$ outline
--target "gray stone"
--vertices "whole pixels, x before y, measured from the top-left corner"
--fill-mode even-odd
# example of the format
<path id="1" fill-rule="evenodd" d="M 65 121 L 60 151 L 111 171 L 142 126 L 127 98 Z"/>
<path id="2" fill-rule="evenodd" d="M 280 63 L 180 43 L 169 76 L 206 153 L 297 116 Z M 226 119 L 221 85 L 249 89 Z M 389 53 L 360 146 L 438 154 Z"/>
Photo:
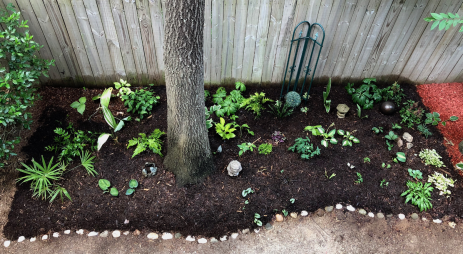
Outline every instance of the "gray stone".
<path id="1" fill-rule="evenodd" d="M 177 239 L 181 238 L 182 236 L 183 235 L 179 233 L 175 233 L 174 237 Z"/>
<path id="2" fill-rule="evenodd" d="M 402 147 L 403 146 L 403 142 L 401 138 L 400 137 L 397 139 L 397 143 L 398 147 Z"/>
<path id="3" fill-rule="evenodd" d="M 419 217 L 417 213 L 413 213 L 412 215 L 411 213 L 411 217 L 414 221 L 415 220 L 419 219 Z"/>
<path id="4" fill-rule="evenodd" d="M 325 211 L 328 212 L 332 212 L 334 208 L 333 206 L 327 206 L 326 208 L 325 206 Z"/>
<path id="5" fill-rule="evenodd" d="M 404 132 L 403 136 L 402 137 L 403 139 L 410 143 L 414 142 L 413 141 L 413 137 L 407 132 Z"/>
<path id="6" fill-rule="evenodd" d="M 377 213 L 377 218 L 382 219 L 384 219 L 384 214 L 382 213 Z"/>
<path id="7" fill-rule="evenodd" d="M 273 228 L 273 226 L 269 223 L 268 222 L 265 226 L 266 230 L 272 230 Z"/>
<path id="8" fill-rule="evenodd" d="M 411 143 L 407 143 L 406 145 L 407 149 L 409 149 L 413 147 L 413 144 Z"/>
<path id="9" fill-rule="evenodd" d="M 250 231 L 248 227 L 247 229 L 243 229 L 242 232 L 242 234 L 248 234 Z"/>
<path id="10" fill-rule="evenodd" d="M 393 214 L 389 214 L 385 216 L 388 218 L 392 218 L 393 216 Z"/>
<path id="11" fill-rule="evenodd" d="M 363 215 L 366 215 L 368 213 L 363 209 L 359 209 L 359 211 L 358 212 Z"/>
<path id="12" fill-rule="evenodd" d="M 211 243 L 215 243 L 220 242 L 214 237 L 213 238 L 212 237 L 210 241 Z"/>
<path id="13" fill-rule="evenodd" d="M 463 155 L 463 142 L 462 140 L 459 144 L 459 150 L 462 155 Z"/>
<path id="14" fill-rule="evenodd" d="M 106 237 L 110 234 L 109 233 L 107 230 L 101 233 L 100 234 L 99 236 L 102 237 Z"/>
<path id="15" fill-rule="evenodd" d="M 316 212 L 316 214 L 320 217 L 322 217 L 324 215 L 325 211 L 322 209 L 318 209 Z"/>
<path id="16" fill-rule="evenodd" d="M 232 160 L 227 167 L 228 173 L 231 176 L 238 176 L 239 173 L 242 169 L 242 167 L 239 161 L 235 160 Z"/>

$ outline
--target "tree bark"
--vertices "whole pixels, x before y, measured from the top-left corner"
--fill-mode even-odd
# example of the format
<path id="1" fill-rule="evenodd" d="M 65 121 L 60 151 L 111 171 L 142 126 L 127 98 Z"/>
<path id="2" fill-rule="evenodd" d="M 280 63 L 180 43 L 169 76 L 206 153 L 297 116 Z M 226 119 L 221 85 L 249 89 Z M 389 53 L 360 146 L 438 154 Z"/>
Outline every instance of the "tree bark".
<path id="1" fill-rule="evenodd" d="M 214 166 L 209 142 L 207 129 L 205 124 L 204 79 L 203 44 L 204 11 L 205 5 L 204 0 L 165 0 L 165 27 L 164 54 L 166 87 L 168 108 L 167 113 L 168 128 L 167 133 L 167 144 L 168 150 L 164 162 L 167 169 L 176 175 L 177 185 L 181 186 L 198 182 L 214 170 Z"/>

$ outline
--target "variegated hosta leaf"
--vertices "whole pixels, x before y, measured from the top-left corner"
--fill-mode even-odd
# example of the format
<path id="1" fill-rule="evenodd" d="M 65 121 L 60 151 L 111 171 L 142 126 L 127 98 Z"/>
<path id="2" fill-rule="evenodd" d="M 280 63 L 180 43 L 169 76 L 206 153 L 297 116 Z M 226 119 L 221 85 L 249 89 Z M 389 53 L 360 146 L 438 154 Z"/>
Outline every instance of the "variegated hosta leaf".
<path id="1" fill-rule="evenodd" d="M 330 138 L 330 143 L 333 144 L 337 144 L 338 143 L 337 139 L 333 138 L 331 140 Z"/>
<path id="2" fill-rule="evenodd" d="M 321 143 L 323 146 L 328 147 L 328 145 L 329 145 L 327 140 L 322 140 Z"/>
<path id="3" fill-rule="evenodd" d="M 345 135 L 345 131 L 340 129 L 336 131 L 338 132 L 337 133 L 340 135 L 344 136 Z"/>
<path id="4" fill-rule="evenodd" d="M 351 141 L 353 141 L 353 143 L 360 143 L 359 139 L 355 138 Z"/>

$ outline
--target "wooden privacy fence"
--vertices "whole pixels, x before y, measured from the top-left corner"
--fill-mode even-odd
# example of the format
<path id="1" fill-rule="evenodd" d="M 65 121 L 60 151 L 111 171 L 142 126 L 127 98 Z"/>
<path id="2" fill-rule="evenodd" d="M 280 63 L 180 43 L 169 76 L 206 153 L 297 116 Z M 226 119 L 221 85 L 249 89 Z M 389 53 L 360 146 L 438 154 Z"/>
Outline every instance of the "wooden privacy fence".
<path id="1" fill-rule="evenodd" d="M 431 24 L 422 20 L 432 12 L 457 12 L 463 17 L 462 0 L 205 0 L 204 43 L 204 75 L 206 84 L 216 84 L 232 82 L 236 80 L 255 83 L 280 83 L 283 79 L 293 29 L 301 21 L 318 22 L 325 28 L 326 36 L 315 77 L 329 77 L 346 79 L 372 77 L 392 80 L 404 78 L 421 83 L 463 81 L 463 37 L 458 28 L 452 28 L 447 31 L 430 30 Z M 108 86 L 121 78 L 126 79 L 133 84 L 164 83 L 163 44 L 163 18 L 164 0 L 0 0 L 0 7 L 4 8 L 9 2 L 20 8 L 23 19 L 29 20 L 30 31 L 36 41 L 45 46 L 39 51 L 42 58 L 55 59 L 57 65 L 50 70 L 50 78 L 41 79 L 42 83 L 59 84 L 67 86 Z"/>

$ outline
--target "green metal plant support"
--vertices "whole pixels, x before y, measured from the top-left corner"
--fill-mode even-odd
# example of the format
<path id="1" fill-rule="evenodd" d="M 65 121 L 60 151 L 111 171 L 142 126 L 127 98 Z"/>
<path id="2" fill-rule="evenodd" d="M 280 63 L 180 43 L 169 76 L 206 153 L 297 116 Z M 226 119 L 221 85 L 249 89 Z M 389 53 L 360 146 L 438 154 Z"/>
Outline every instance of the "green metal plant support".
<path id="1" fill-rule="evenodd" d="M 299 93 L 302 97 L 307 77 L 310 74 L 311 75 L 309 89 L 308 87 L 307 96 L 310 92 L 310 91 L 322 48 L 325 37 L 325 32 L 323 27 L 318 23 L 311 24 L 307 21 L 301 21 L 296 27 L 293 32 L 290 49 L 281 90 L 280 98 L 282 98 L 285 90 L 285 86 L 287 87 L 285 93 L 289 93 L 293 78 L 295 74 L 292 91 L 296 91 L 302 73 L 303 79 L 301 89 Z M 322 42 L 318 41 L 318 31 L 312 38 L 310 35 L 315 26 L 319 27 L 323 33 Z M 315 48 L 318 44 L 318 53 L 316 56 L 315 64 L 312 71 L 310 67 L 312 62 Z M 307 52 L 307 48 L 310 52 L 307 66 L 303 66 Z M 291 65 L 290 64 L 292 50 L 294 43 L 296 48 Z M 306 35 L 303 38 L 303 32 L 304 26 L 308 26 Z M 299 50 L 302 50 L 298 64 L 296 61 L 298 56 Z M 294 38 L 299 27 L 300 30 L 298 38 Z M 289 78 L 286 82 L 287 74 L 289 74 Z M 307 97 L 303 99 L 307 102 Z M 301 44 L 302 41 L 303 47 Z"/>

